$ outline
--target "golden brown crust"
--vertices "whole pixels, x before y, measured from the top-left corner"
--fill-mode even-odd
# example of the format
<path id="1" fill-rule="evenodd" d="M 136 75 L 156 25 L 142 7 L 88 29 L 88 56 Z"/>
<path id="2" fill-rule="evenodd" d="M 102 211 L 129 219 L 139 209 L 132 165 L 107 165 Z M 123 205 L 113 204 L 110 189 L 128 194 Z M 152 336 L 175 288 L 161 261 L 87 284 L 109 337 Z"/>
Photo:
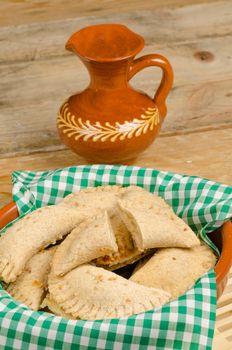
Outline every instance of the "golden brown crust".
<path id="1" fill-rule="evenodd" d="M 154 196 L 153 204 L 149 204 L 149 208 L 143 208 L 146 204 L 139 207 L 138 202 L 135 206 L 130 200 L 119 199 L 118 203 L 121 217 L 131 234 L 135 244 L 138 250 L 143 251 L 146 249 L 166 247 L 181 247 L 190 248 L 201 243 L 195 234 L 185 222 L 174 214 L 174 213 L 168 206 L 165 208 L 159 207 L 159 201 L 157 202 Z"/>
<path id="2" fill-rule="evenodd" d="M 118 247 L 116 243 L 114 234 L 111 226 L 109 217 L 106 211 L 105 211 L 84 221 L 68 235 L 60 245 L 59 245 L 52 262 L 52 273 L 58 276 L 64 275 L 72 269 L 84 263 L 86 263 L 98 257 L 109 253 L 118 251 Z"/>
<path id="3" fill-rule="evenodd" d="M 56 315 L 59 316 L 60 316 L 66 319 L 76 319 L 70 314 L 65 313 L 65 311 L 59 306 L 57 304 L 51 297 L 48 293 L 42 303 L 41 306 L 42 309 L 48 308 L 49 312 L 51 312 Z"/>
<path id="4" fill-rule="evenodd" d="M 106 210 L 110 213 L 114 213 L 116 205 L 116 201 L 117 197 L 121 190 L 121 186 L 114 185 L 116 186 L 108 186 L 90 187 L 85 189 L 81 189 L 79 192 L 73 193 L 64 198 L 64 200 L 58 205 L 65 206 L 72 206 L 83 212 L 87 211 L 87 213 L 91 212 L 91 216 L 96 210 Z"/>
<path id="5" fill-rule="evenodd" d="M 77 225 L 87 217 L 85 215 L 72 208 L 63 207 L 53 205 L 55 206 L 49 206 L 38 209 L 22 218 L 22 219 L 16 222 L 12 227 L 8 228 L 3 237 L 0 237 L 0 277 L 7 283 L 15 281 L 23 270 L 28 260 L 35 254 L 46 247 L 60 239 L 67 234 Z"/>
<path id="6" fill-rule="evenodd" d="M 50 266 L 52 259 L 54 253 L 56 248 L 50 248 L 52 249 L 45 250 L 38 253 L 31 258 L 26 265 L 25 269 L 15 282 L 9 284 L 6 289 L 9 294 L 18 301 L 25 304 L 29 307 L 34 310 L 38 310 L 39 309 L 44 296 L 47 285 L 48 274 L 50 270 Z"/>
<path id="7" fill-rule="evenodd" d="M 145 311 L 161 305 L 169 301 L 170 295 L 162 290 L 145 287 L 127 280 L 122 277 L 104 269 L 87 264 L 78 267 L 71 271 L 63 277 L 56 277 L 50 274 L 49 281 L 49 292 L 52 298 L 62 309 L 66 313 L 71 314 L 74 318 L 89 319 L 97 319 L 117 317 L 121 317 Z"/>
<path id="8" fill-rule="evenodd" d="M 93 261 L 97 266 L 101 266 L 107 268 L 105 269 L 113 270 L 117 269 L 131 263 L 135 262 L 143 256 L 147 254 L 147 252 L 140 252 L 135 246 L 131 234 L 121 219 L 118 213 L 117 213 L 110 218 L 112 227 L 116 240 L 118 248 L 118 251 L 98 258 Z"/>
<path id="9" fill-rule="evenodd" d="M 53 258 L 52 267 L 49 277 L 49 292 L 43 302 L 41 307 L 49 307 L 52 312 L 69 319 L 103 319 L 126 316 L 142 312 L 161 305 L 182 293 L 194 283 L 196 279 L 215 263 L 215 257 L 209 249 L 200 245 L 200 241 L 185 223 L 177 217 L 163 199 L 136 186 L 123 187 L 117 186 L 104 186 L 84 189 L 68 196 L 56 206 L 44 207 L 26 216 L 10 228 L 0 239 L 0 275 L 6 282 L 13 281 L 6 289 L 14 297 L 34 310 L 38 310 L 47 288 L 47 278 L 50 268 L 51 256 L 44 262 L 40 258 L 48 251 L 37 253 L 45 247 L 66 236 L 59 245 Z M 156 247 L 193 247 L 192 249 L 173 248 L 161 249 L 147 262 L 137 268 L 130 281 L 110 271 L 132 263 L 151 253 Z"/>
<path id="10" fill-rule="evenodd" d="M 156 288 L 159 287 L 169 292 L 172 296 L 172 298 L 176 298 L 188 290 L 196 281 L 199 278 L 216 264 L 216 258 L 211 249 L 204 244 L 189 249 L 179 248 L 169 248 L 159 249 L 149 261 L 139 269 L 131 276 L 130 280 L 143 285 Z"/>

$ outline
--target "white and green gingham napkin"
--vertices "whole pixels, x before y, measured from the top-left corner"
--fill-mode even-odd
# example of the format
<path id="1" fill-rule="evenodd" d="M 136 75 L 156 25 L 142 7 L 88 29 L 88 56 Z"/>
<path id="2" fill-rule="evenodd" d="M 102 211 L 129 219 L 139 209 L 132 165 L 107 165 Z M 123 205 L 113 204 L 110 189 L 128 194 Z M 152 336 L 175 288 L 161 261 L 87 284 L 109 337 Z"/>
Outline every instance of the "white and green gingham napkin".
<path id="1" fill-rule="evenodd" d="M 136 315 L 117 319 L 92 321 L 69 320 L 44 312 L 33 312 L 24 305 L 17 302 L 13 299 L 0 286 L 0 349 L 8 350 L 17 349 L 29 350 L 56 349 L 70 350 L 85 349 L 91 350 L 100 349 L 131 349 L 200 350 L 211 349 L 214 330 L 216 307 L 216 286 L 214 269 L 212 269 L 198 280 L 193 288 L 177 299 L 159 308 Z M 21 171 L 13 173 L 13 198 L 17 205 L 21 216 L 41 206 L 58 203 L 65 196 L 84 187 L 120 184 L 124 186 L 131 185 L 138 185 L 161 196 L 171 205 L 178 216 L 182 217 L 203 240 L 214 249 L 206 234 L 219 227 L 227 220 L 232 217 L 232 188 L 224 185 L 196 177 L 186 176 L 144 168 L 124 166 L 96 165 L 87 165 L 42 172 Z"/>

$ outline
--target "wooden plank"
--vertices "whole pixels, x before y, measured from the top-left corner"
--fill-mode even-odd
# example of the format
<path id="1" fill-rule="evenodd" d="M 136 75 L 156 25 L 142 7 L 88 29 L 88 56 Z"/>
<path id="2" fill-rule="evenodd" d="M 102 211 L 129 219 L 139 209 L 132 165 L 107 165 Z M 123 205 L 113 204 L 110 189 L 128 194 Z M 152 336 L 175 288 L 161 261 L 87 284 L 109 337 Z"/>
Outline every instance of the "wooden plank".
<path id="1" fill-rule="evenodd" d="M 223 130 L 217 130 L 200 133 L 196 133 L 158 138 L 143 154 L 141 154 L 133 164 L 140 166 L 150 167 L 154 167 L 158 169 L 200 176 L 224 183 L 232 184 L 232 155 L 231 151 L 232 129 L 227 129 Z M 14 170 L 40 170 L 51 169 L 87 163 L 84 159 L 67 150 L 60 151 L 32 154 L 20 157 L 4 158 L 0 159 L 0 167 L 1 171 L 0 178 L 0 207 L 11 200 L 11 186 L 10 173 Z"/>
<path id="2" fill-rule="evenodd" d="M 129 12 L 116 11 L 113 13 L 105 15 L 100 12 L 100 15 L 88 17 L 78 17 L 65 20 L 47 22 L 5 27 L 0 28 L 0 62 L 7 62 L 35 60 L 43 58 L 63 56 L 69 54 L 64 49 L 64 44 L 72 33 L 81 28 L 91 24 L 104 23 L 122 23 L 127 25 L 133 30 L 141 34 L 146 39 L 146 45 L 156 44 L 165 47 L 173 43 L 178 43 L 195 42 L 202 38 L 208 37 L 212 38 L 225 36 L 232 33 L 232 16 L 231 5 L 229 1 L 223 1 L 198 5 L 186 6 L 179 8 L 164 8 L 156 10 L 152 9 L 152 4 L 150 10 L 132 10 Z M 204 19 L 207 12 L 207 21 Z"/>
<path id="3" fill-rule="evenodd" d="M 216 329 L 215 330 L 215 334 L 214 336 L 212 350 L 231 350 L 231 346 L 230 342 L 227 341 L 221 332 Z"/>
<path id="4" fill-rule="evenodd" d="M 232 301 L 232 293 L 224 293 L 219 300 L 218 305 L 220 307 L 222 307 L 226 305 L 231 303 Z"/>
<path id="5" fill-rule="evenodd" d="M 231 304 L 226 304 L 228 305 L 225 305 L 219 308 L 217 312 L 218 317 L 220 317 L 228 315 L 232 316 L 232 309 Z"/>
<path id="6" fill-rule="evenodd" d="M 227 330 L 228 327 L 232 327 L 232 319 L 230 317 L 226 317 L 224 318 L 218 319 L 218 321 L 217 325 L 219 330 L 221 331 L 225 330 L 224 329 L 225 326 Z M 232 298 L 231 300 L 231 310 L 232 308 Z M 219 310 L 220 307 L 221 306 L 217 306 Z"/>
<path id="7" fill-rule="evenodd" d="M 135 8 L 139 10 L 147 8 L 152 9 L 163 7 L 183 6 L 186 5 L 186 0 L 162 0 L 164 1 L 156 0 L 132 0 L 106 0 L 96 1 L 80 0 L 66 0 L 65 2 L 62 0 L 54 0 L 46 1 L 36 0 L 38 1 L 30 0 L 26 1 L 20 0 L 5 0 L 0 2 L 0 26 L 4 26 L 14 24 L 30 23 L 51 20 L 76 17 L 77 13 L 79 17 L 92 15 L 107 14 L 114 13 L 119 7 L 121 13 Z M 216 1 L 214 0 L 188 0 L 188 4 L 195 3 L 211 3 Z"/>
<path id="8" fill-rule="evenodd" d="M 168 116 L 162 129 L 162 133 L 174 133 L 193 129 L 223 127 L 232 123 L 232 88 L 231 56 L 230 49 L 232 45 L 232 15 L 226 0 L 219 3 L 189 6 L 172 9 L 168 8 L 153 11 L 131 11 L 130 13 L 116 14 L 87 18 L 76 18 L 69 20 L 57 21 L 13 27 L 0 28 L 0 57 L 1 63 L 0 110 L 0 156 L 17 153 L 54 150 L 64 148 L 60 143 L 56 130 L 55 122 L 57 111 L 61 103 L 71 94 L 78 90 L 82 90 L 88 81 L 88 75 L 80 61 L 73 55 L 66 55 L 63 45 L 70 33 L 74 30 L 90 23 L 113 20 L 118 21 L 125 21 L 144 36 L 148 44 L 143 52 L 160 52 L 169 58 L 174 68 L 175 74 L 175 83 L 168 102 Z M 149 68 L 136 76 L 132 82 L 136 87 L 153 95 L 154 89 L 160 79 L 160 72 L 153 68 Z M 208 18 L 205 22 L 205 11 L 207 11 Z M 208 56 L 201 53 L 206 51 L 210 52 Z"/>
<path id="9" fill-rule="evenodd" d="M 5 156 L 6 154 L 59 149 L 62 147 L 56 131 L 56 116 L 60 105 L 68 96 L 83 89 L 88 83 L 89 77 L 82 63 L 74 56 L 70 56 L 10 64 L 0 65 L 1 74 L 0 97 L 0 119 L 2 127 L 0 131 L 0 156 Z M 168 101 L 168 115 L 162 129 L 163 133 L 200 128 L 209 126 L 212 128 L 232 124 L 232 72 L 230 68 L 230 49 L 232 45 L 232 35 L 225 38 L 210 38 L 202 39 L 196 44 L 182 44 L 163 48 L 161 53 L 169 57 L 173 65 L 175 73 L 175 84 Z M 148 68 L 134 78 L 131 83 L 138 89 L 145 91 L 151 95 L 154 95 L 154 87 L 157 87 L 161 75 L 158 69 Z M 202 61 L 194 57 L 195 52 L 214 48 L 215 59 L 208 62 Z M 144 52 L 155 52 L 155 46 L 149 46 Z M 220 51 L 220 56 L 216 54 Z"/>
<path id="10" fill-rule="evenodd" d="M 223 336 L 226 338 L 231 338 L 232 336 L 232 327 L 229 328 L 225 330 L 223 330 Z"/>
<path id="11" fill-rule="evenodd" d="M 35 92 L 40 99 L 43 96 L 50 96 L 51 93 L 55 94 L 54 85 L 64 86 L 65 89 L 70 88 L 70 93 L 82 89 L 87 85 L 89 78 L 86 70 L 82 62 L 73 54 L 65 57 L 51 58 L 48 60 L 31 61 L 2 64 L 0 65 L 1 79 L 1 104 L 11 105 L 13 98 L 17 104 L 23 99 L 29 102 Z M 142 54 L 158 52 L 168 57 L 173 67 L 175 75 L 174 84 L 174 88 L 180 85 L 229 79 L 232 75 L 230 67 L 231 57 L 232 35 L 223 38 L 209 38 L 201 39 L 193 43 L 180 44 L 178 43 L 165 47 L 160 47 L 155 44 L 149 45 L 143 50 Z M 153 95 L 155 87 L 160 80 L 161 75 L 161 71 L 153 67 L 145 69 L 132 80 L 132 84 L 137 84 L 137 88 L 142 89 Z M 212 59 L 204 60 L 197 56 L 204 51 L 211 51 Z M 26 87 L 29 93 L 20 94 L 20 89 Z M 37 94 L 43 94 L 42 96 Z"/>

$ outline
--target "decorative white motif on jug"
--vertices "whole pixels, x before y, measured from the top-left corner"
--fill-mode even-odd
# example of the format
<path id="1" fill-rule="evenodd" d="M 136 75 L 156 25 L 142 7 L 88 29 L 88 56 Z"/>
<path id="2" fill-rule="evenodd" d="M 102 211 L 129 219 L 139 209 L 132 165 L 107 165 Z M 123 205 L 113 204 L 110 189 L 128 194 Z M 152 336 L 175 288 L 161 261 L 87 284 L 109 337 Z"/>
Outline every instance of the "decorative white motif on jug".
<path id="1" fill-rule="evenodd" d="M 122 124 L 118 122 L 113 124 L 106 122 L 102 125 L 99 121 L 92 123 L 88 120 L 83 121 L 81 117 L 76 118 L 69 110 L 68 101 L 62 107 L 58 116 L 58 127 L 69 137 L 74 137 L 76 141 L 82 138 L 83 141 L 87 141 L 90 139 L 94 142 L 99 141 L 103 142 L 108 141 L 115 142 L 118 138 L 121 142 L 127 138 L 138 137 L 142 134 L 146 134 L 149 130 L 152 131 L 160 122 L 159 112 L 157 107 L 148 107 L 144 114 L 142 114 L 139 118 L 135 118 L 131 121 L 126 121 Z"/>

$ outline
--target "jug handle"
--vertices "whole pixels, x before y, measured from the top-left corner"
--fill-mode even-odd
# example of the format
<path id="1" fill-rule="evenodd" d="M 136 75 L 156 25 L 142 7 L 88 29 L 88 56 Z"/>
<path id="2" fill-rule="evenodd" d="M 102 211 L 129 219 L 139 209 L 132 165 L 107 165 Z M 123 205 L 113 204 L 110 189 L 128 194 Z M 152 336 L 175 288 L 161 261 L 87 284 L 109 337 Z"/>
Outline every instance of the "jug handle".
<path id="1" fill-rule="evenodd" d="M 158 54 L 149 54 L 138 58 L 132 61 L 129 71 L 129 80 L 137 73 L 141 70 L 147 67 L 152 66 L 157 66 L 161 68 L 163 73 L 161 81 L 159 86 L 154 96 L 153 101 L 157 106 L 162 117 L 164 118 L 167 112 L 166 103 L 166 99 L 171 88 L 173 83 L 173 71 L 172 67 L 169 62 L 165 57 Z"/>

